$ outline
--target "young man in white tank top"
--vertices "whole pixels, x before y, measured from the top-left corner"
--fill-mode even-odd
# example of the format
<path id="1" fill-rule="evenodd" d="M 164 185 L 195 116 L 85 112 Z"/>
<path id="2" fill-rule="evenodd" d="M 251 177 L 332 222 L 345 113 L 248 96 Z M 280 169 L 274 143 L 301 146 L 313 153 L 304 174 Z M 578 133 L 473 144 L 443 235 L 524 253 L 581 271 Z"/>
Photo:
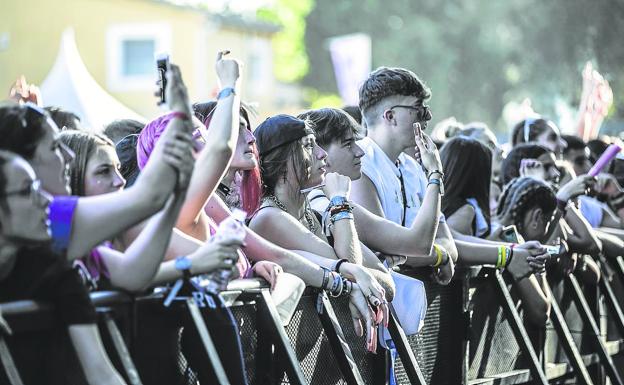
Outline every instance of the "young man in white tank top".
<path id="1" fill-rule="evenodd" d="M 439 159 L 422 159 L 416 145 L 417 136 L 425 145 L 434 145 L 424 131 L 432 115 L 425 103 L 430 97 L 430 91 L 414 73 L 402 68 L 381 67 L 371 73 L 360 89 L 360 108 L 367 127 L 367 137 L 357 142 L 365 153 L 362 159 L 362 178 L 353 182 L 351 198 L 371 212 L 404 226 L 410 226 L 420 208 L 426 204 L 422 199 L 427 188 L 438 189 L 443 195 L 443 171 Z M 499 264 L 500 248 L 512 246 L 452 232 L 441 216 L 437 231 L 435 244 L 445 249 L 455 261 L 460 255 L 460 262 L 468 265 Z M 515 256 L 508 267 L 513 275 L 519 278 L 528 276 L 532 271 L 529 262 L 545 255 L 545 249 L 538 243 L 530 243 L 516 246 L 512 252 Z"/>

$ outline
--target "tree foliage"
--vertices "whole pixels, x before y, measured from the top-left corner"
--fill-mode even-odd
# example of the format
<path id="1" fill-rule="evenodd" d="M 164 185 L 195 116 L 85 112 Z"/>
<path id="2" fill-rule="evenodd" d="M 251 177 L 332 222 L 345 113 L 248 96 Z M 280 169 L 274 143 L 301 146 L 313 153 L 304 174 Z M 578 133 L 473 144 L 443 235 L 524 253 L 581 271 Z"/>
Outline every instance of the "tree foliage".
<path id="1" fill-rule="evenodd" d="M 257 11 L 257 16 L 262 19 L 273 22 L 281 26 L 282 30 L 276 35 L 273 41 L 275 56 L 274 69 L 277 79 L 286 82 L 292 82 L 300 80 L 309 71 L 309 64 L 304 44 L 304 37 L 306 25 L 305 19 L 312 8 L 313 4 L 313 0 L 276 0 L 275 4 L 269 8 L 262 8 Z"/>
<path id="2" fill-rule="evenodd" d="M 615 96 L 614 114 L 620 118 L 624 111 L 624 104 L 617 96 L 624 93 L 624 72 L 620 69 L 624 59 L 624 46 L 620 43 L 624 32 L 624 2 L 617 0 L 549 0 L 512 0 L 501 2 L 486 0 L 392 0 L 317 0 L 306 20 L 305 45 L 311 68 L 303 80 L 304 85 L 313 87 L 324 93 L 336 92 L 336 84 L 329 54 L 325 46 L 326 39 L 333 36 L 357 32 L 369 33 L 373 42 L 373 66 L 401 66 L 411 69 L 427 82 L 433 92 L 431 103 L 435 121 L 451 115 L 462 121 L 480 120 L 494 126 L 499 123 L 502 108 L 509 101 L 530 97 L 536 111 L 553 116 L 555 99 L 562 98 L 575 107 L 581 90 L 581 70 L 588 59 L 610 80 Z"/>

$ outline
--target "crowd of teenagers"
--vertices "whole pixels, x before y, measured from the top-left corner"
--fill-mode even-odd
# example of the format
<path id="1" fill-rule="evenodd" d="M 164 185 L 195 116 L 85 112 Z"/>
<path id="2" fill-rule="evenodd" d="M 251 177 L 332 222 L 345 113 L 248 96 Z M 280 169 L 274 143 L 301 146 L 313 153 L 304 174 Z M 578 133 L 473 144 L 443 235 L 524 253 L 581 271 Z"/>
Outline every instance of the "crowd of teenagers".
<path id="1" fill-rule="evenodd" d="M 425 315 L 427 303 L 422 282 L 408 275 L 414 271 L 427 274 L 440 286 L 451 283 L 457 266 L 491 265 L 504 271 L 528 321 L 539 328 L 548 322 L 552 297 L 546 276 L 576 273 L 586 284 L 595 285 L 601 278 L 595 256 L 617 257 L 624 248 L 624 196 L 621 159 L 614 159 L 594 178 L 587 173 L 609 142 L 562 135 L 554 122 L 543 116 L 530 116 L 513 126 L 510 150 L 505 155 L 492 131 L 482 122 L 448 127 L 443 143 L 425 133 L 433 114 L 427 104 L 432 92 L 411 70 L 379 67 L 361 84 L 359 106 L 342 109 L 326 108 L 272 116 L 253 128 L 253 112 L 241 99 L 241 65 L 224 51 L 217 56 L 215 70 L 221 88 L 215 100 L 191 104 L 178 67 L 171 63 L 166 74 L 166 113 L 145 124 L 130 120 L 117 120 L 103 129 L 82 126 L 79 117 L 58 107 L 43 107 L 35 89 L 21 82 L 12 89 L 11 100 L 0 103 L 0 302 L 32 299 L 53 302 L 60 325 L 58 335 L 49 337 L 53 356 L 40 341 L 14 335 L 6 339 L 25 384 L 70 383 L 75 371 L 67 358 L 72 355 L 88 384 L 124 384 L 103 347 L 89 293 L 98 290 L 120 290 L 140 295 L 187 277 L 211 299 L 201 309 L 231 384 L 247 384 L 238 328 L 214 281 L 258 277 L 267 281 L 274 295 L 298 298 L 306 286 L 321 289 L 334 297 L 347 296 L 355 332 L 366 337 L 366 349 L 375 352 L 388 346 L 386 329 L 391 306 L 408 334 L 417 332 Z M 215 383 L 214 374 L 202 360 L 197 335 L 156 317 L 143 319 L 132 356 L 144 384 L 174 384 L 179 382 L 176 348 L 178 344 L 202 385 Z M 245 213 L 244 238 L 220 230 L 238 209 Z M 0 322 L 6 333 L 10 325 Z"/>

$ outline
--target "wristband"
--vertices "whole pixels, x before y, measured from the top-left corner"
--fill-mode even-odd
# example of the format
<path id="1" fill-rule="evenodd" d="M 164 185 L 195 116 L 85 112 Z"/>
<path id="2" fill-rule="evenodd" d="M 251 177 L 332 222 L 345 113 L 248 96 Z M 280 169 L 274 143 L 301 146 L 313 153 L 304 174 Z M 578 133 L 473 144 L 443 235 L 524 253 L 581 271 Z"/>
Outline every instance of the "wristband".
<path id="1" fill-rule="evenodd" d="M 226 87 L 219 92 L 217 96 L 217 100 L 219 100 L 227 97 L 231 95 L 236 95 L 235 89 L 231 87 Z"/>
<path id="2" fill-rule="evenodd" d="M 340 273 L 339 268 L 340 270 L 340 266 L 344 263 L 349 261 L 346 259 L 341 259 L 336 262 L 334 269 L 335 272 Z"/>
<path id="3" fill-rule="evenodd" d="M 512 243 L 509 249 L 509 253 L 505 267 L 507 266 L 511 263 L 514 253 L 514 247 L 515 247 L 518 245 L 514 243 L 513 245 Z"/>
<path id="4" fill-rule="evenodd" d="M 347 219 L 354 220 L 354 217 L 352 213 L 347 211 L 342 211 L 332 216 L 331 219 L 332 224 L 340 220 Z"/>
<path id="5" fill-rule="evenodd" d="M 499 246 L 498 249 L 498 254 L 497 261 L 495 267 L 497 268 L 501 268 L 502 260 L 502 255 L 504 247 L 505 246 Z"/>
<path id="6" fill-rule="evenodd" d="M 434 244 L 433 247 L 436 253 L 437 257 L 436 263 L 432 266 L 435 268 L 437 268 L 442 265 L 443 259 L 443 253 L 441 249 L 438 245 Z"/>
<path id="7" fill-rule="evenodd" d="M 444 194 L 444 187 L 443 182 L 441 179 L 433 178 L 428 180 L 428 185 L 433 184 L 438 185 L 439 187 L 439 193 L 442 197 Z"/>
<path id="8" fill-rule="evenodd" d="M 444 177 L 444 173 L 438 170 L 434 170 L 430 172 L 427 175 L 427 179 L 429 179 L 432 175 L 437 173 L 438 175 L 439 173 L 440 178 L 442 178 Z"/>
<path id="9" fill-rule="evenodd" d="M 170 113 L 171 118 L 173 119 L 177 118 L 182 120 L 185 121 L 189 121 L 190 119 L 190 118 L 186 113 L 178 111 L 175 111 Z"/>
<path id="10" fill-rule="evenodd" d="M 321 267 L 323 271 L 323 279 L 321 287 L 321 289 L 325 290 L 328 289 L 329 280 L 330 276 L 329 278 L 330 273 L 329 270 L 323 267 Z"/>

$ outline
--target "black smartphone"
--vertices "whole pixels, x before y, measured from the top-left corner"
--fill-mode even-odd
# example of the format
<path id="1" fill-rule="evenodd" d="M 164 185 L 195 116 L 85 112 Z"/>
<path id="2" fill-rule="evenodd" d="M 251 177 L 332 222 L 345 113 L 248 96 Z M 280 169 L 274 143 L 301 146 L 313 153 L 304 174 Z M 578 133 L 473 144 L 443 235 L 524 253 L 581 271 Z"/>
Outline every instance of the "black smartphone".
<path id="1" fill-rule="evenodd" d="M 519 243 L 519 238 L 517 229 L 515 225 L 511 225 L 509 226 L 503 227 L 501 233 L 501 238 L 504 242 L 513 243 Z"/>
<path id="2" fill-rule="evenodd" d="M 169 54 L 159 54 L 156 58 L 156 62 L 158 79 L 157 83 L 159 87 L 159 99 L 158 104 L 160 105 L 166 103 L 166 97 L 165 92 L 167 84 L 166 75 L 167 71 L 169 67 Z"/>

